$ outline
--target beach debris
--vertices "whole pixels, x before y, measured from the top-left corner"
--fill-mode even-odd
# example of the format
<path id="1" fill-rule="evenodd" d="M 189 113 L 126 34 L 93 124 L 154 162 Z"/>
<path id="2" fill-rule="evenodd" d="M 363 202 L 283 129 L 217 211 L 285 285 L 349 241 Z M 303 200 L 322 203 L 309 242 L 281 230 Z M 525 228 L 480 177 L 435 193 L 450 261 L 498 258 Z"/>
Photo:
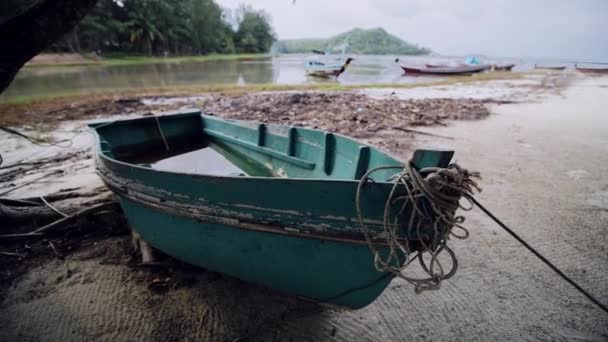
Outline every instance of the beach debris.
<path id="1" fill-rule="evenodd" d="M 25 256 L 22 254 L 14 252 L 10 252 L 2 251 L 0 254 L 2 256 L 6 256 L 19 258 L 23 258 Z"/>
<path id="2" fill-rule="evenodd" d="M 360 93 L 350 92 L 325 93 L 319 92 L 303 92 L 301 93 L 262 93 L 233 96 L 223 96 L 201 101 L 198 105 L 206 112 L 210 112 L 223 117 L 272 123 L 287 124 L 305 127 L 318 128 L 356 137 L 365 132 L 376 132 L 382 130 L 392 130 L 396 127 L 404 128 L 410 126 L 447 125 L 448 120 L 474 120 L 486 118 L 490 113 L 484 104 L 489 101 L 469 99 L 432 99 L 404 100 L 393 97 L 377 99 Z"/>
<path id="3" fill-rule="evenodd" d="M 187 97 L 177 97 L 164 96 L 135 98 L 131 97 L 117 98 L 83 99 L 68 105 L 64 103 L 35 103 L 20 109 L 23 113 L 18 116 L 5 116 L 0 119 L 0 124 L 18 126 L 45 123 L 51 117 L 56 120 L 76 120 L 109 115 L 174 110 L 186 107 L 201 108 L 205 113 L 225 117 L 272 123 L 288 124 L 306 127 L 317 127 L 339 133 L 354 135 L 369 129 L 390 129 L 396 125 L 409 126 L 446 125 L 449 120 L 474 120 L 486 118 L 490 113 L 485 104 L 495 102 L 491 100 L 463 99 L 401 99 L 395 96 L 383 98 L 373 98 L 362 93 L 353 91 L 329 92 L 301 91 L 303 92 L 266 92 L 231 95 L 212 93 L 207 96 Z"/>
<path id="4" fill-rule="evenodd" d="M 120 212 L 119 206 L 108 190 L 103 186 L 85 191 L 78 189 L 69 189 L 45 196 L 19 199 L 0 198 L 0 242 L 18 240 L 30 240 L 57 234 L 83 220 L 87 220 L 94 216 L 110 213 L 116 214 Z"/>
<path id="5" fill-rule="evenodd" d="M 393 127 L 393 129 L 410 133 L 411 133 L 430 136 L 437 137 L 445 139 L 453 140 L 455 138 L 448 136 L 440 135 L 432 133 L 402 127 L 396 126 Z"/>
<path id="6" fill-rule="evenodd" d="M 163 278 L 154 278 L 147 286 L 148 289 L 156 293 L 163 293 L 171 289 L 174 285 L 174 284 L 171 277 L 167 277 Z"/>

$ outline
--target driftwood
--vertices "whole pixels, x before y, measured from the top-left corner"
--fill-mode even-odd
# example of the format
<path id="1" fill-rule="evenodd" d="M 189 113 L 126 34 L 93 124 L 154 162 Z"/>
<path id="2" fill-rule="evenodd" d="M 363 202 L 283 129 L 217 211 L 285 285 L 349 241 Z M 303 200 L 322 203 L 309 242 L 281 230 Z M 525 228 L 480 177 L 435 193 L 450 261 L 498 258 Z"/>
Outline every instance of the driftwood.
<path id="1" fill-rule="evenodd" d="M 25 256 L 22 254 L 11 252 L 0 252 L 0 255 L 14 257 L 18 258 L 22 258 Z"/>
<path id="2" fill-rule="evenodd" d="M 62 170 L 55 170 L 50 172 L 49 172 L 29 182 L 21 184 L 18 186 L 12 187 L 8 190 L 4 191 L 0 193 L 0 196 L 3 196 L 23 187 L 27 186 L 54 175 L 62 174 L 65 172 Z"/>
<path id="3" fill-rule="evenodd" d="M 82 150 L 77 152 L 67 153 L 38 159 L 31 161 L 23 161 L 7 165 L 0 166 L 0 183 L 8 183 L 28 173 L 37 171 L 41 169 L 47 169 L 54 165 L 57 165 L 73 158 L 77 158 L 83 154 Z M 4 193 L 8 193 L 16 189 L 15 187 Z"/>
<path id="4" fill-rule="evenodd" d="M 119 211 L 119 204 L 113 201 L 95 205 L 62 218 L 44 226 L 27 233 L 17 234 L 8 234 L 0 235 L 0 240 L 21 239 L 25 239 L 39 237 L 55 231 L 81 218 L 105 211 Z"/>
<path id="5" fill-rule="evenodd" d="M 24 226 L 25 230 L 33 225 L 42 225 L 56 220 L 75 212 L 84 206 L 91 206 L 109 202 L 111 193 L 105 188 L 101 187 L 93 190 L 85 192 L 79 191 L 63 191 L 47 195 L 43 198 L 37 197 L 18 199 L 0 198 L 0 229 L 8 227 L 12 227 L 13 232 L 20 231 L 19 226 Z"/>
<path id="6" fill-rule="evenodd" d="M 100 210 L 106 210 L 113 207 L 114 202 L 107 188 L 101 187 L 91 190 L 80 192 L 78 188 L 68 189 L 41 197 L 37 197 L 16 199 L 0 197 L 0 232 L 2 239 L 8 239 L 32 237 L 45 235 L 39 231 L 31 231 L 35 226 L 53 230 L 61 226 L 72 224 L 74 220 L 84 216 L 93 214 Z M 58 167 L 70 160 L 87 158 L 84 150 L 52 155 L 47 157 L 17 162 L 0 167 L 0 184 L 4 183 L 4 189 L 0 190 L 0 196 L 8 194 L 18 189 L 40 181 L 65 174 L 64 168 Z M 17 185 L 9 184 L 15 179 L 28 174 L 37 175 L 32 180 Z"/>
<path id="7" fill-rule="evenodd" d="M 78 155 L 80 152 L 76 152 L 72 153 L 68 153 L 59 155 L 55 155 L 48 157 L 40 158 L 35 160 L 29 161 L 24 162 L 24 161 L 12 164 L 0 166 L 0 170 L 12 169 L 14 168 L 34 166 L 45 165 L 52 162 L 59 162 L 70 159 Z"/>
<path id="8" fill-rule="evenodd" d="M 41 204 L 37 202 L 25 199 L 16 199 L 4 198 L 0 197 L 0 204 L 3 204 L 11 206 L 37 206 Z"/>
<path id="9" fill-rule="evenodd" d="M 52 202 L 60 201 L 68 199 L 79 198 L 88 198 L 100 195 L 105 194 L 109 195 L 110 193 L 108 189 L 104 187 L 100 187 L 86 192 L 81 191 L 77 191 L 81 188 L 76 188 L 64 189 L 59 192 L 54 193 L 43 196 L 47 201 Z M 30 197 L 21 199 L 22 201 L 35 202 L 39 205 L 43 203 L 42 202 L 39 197 Z M 4 199 L 0 199 L 0 203 L 1 201 Z"/>
<path id="10" fill-rule="evenodd" d="M 23 225 L 29 223 L 36 223 L 40 224 L 53 221 L 62 217 L 47 206 L 43 205 L 18 205 L 5 205 L 0 200 L 0 222 L 2 222 L 1 226 L 14 225 L 12 226 Z"/>
<path id="11" fill-rule="evenodd" d="M 65 174 L 65 163 L 73 159 L 82 160 L 90 158 L 86 150 L 77 150 L 69 152 L 56 154 L 46 157 L 38 158 L 34 160 L 25 159 L 11 164 L 0 165 L 0 183 L 3 188 L 0 192 L 0 196 L 4 196 L 18 189 L 38 182 L 51 176 Z M 59 146 L 57 142 L 49 142 L 29 137 L 21 133 L 6 127 L 0 126 L 0 130 L 6 131 L 18 135 L 39 146 Z M 17 185 L 10 183 L 17 179 L 22 178 L 28 175 L 36 175 L 36 178 L 27 182 Z M 84 166 L 79 168 L 68 170 L 70 172 L 74 172 L 89 166 Z M 71 143 L 70 139 L 66 140 L 61 140 Z"/>
<path id="12" fill-rule="evenodd" d="M 65 217 L 50 224 L 44 226 L 33 231 L 32 234 L 43 234 L 62 225 L 66 223 L 74 220 L 81 217 L 104 211 L 118 211 L 120 207 L 117 202 L 112 201 L 112 202 L 98 204 L 80 211 L 74 214 Z"/>
<path id="13" fill-rule="evenodd" d="M 393 129 L 405 132 L 423 135 L 431 136 L 436 137 L 453 140 L 454 138 L 449 136 L 445 136 L 427 132 L 397 126 L 394 126 Z"/>
<path id="14" fill-rule="evenodd" d="M 65 217 L 69 216 L 63 212 L 48 202 L 49 201 L 42 196 L 40 196 L 41 201 L 48 207 L 58 214 L 64 217 Z"/>

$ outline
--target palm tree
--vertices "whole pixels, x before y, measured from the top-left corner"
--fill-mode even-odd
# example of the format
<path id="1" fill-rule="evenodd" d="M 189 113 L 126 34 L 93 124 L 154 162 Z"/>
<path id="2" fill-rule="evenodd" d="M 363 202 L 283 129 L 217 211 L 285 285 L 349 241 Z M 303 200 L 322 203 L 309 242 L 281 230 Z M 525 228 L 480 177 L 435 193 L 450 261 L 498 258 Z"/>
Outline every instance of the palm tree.
<path id="1" fill-rule="evenodd" d="M 129 20 L 128 25 L 130 32 L 130 40 L 131 44 L 145 42 L 147 52 L 150 57 L 153 53 L 153 45 L 156 40 L 163 41 L 164 37 L 160 31 L 154 23 L 159 22 L 148 18 L 154 18 L 157 13 L 154 13 L 152 6 L 148 6 L 150 2 L 144 1 L 138 2 L 134 1 L 126 3 L 132 3 L 135 8 L 131 11 L 129 11 Z"/>

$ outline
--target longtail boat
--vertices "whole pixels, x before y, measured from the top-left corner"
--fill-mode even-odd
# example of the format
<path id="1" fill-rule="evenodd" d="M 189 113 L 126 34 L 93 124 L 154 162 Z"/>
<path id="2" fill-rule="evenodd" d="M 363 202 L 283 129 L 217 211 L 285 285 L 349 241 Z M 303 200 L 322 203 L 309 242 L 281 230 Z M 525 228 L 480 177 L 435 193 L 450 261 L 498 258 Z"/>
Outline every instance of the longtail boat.
<path id="1" fill-rule="evenodd" d="M 608 74 L 608 67 L 580 67 L 576 65 L 575 66 L 576 70 L 583 73 L 592 74 Z"/>
<path id="2" fill-rule="evenodd" d="M 293 295 L 321 302 L 355 308 L 365 307 L 380 295 L 394 277 L 394 273 L 378 269 L 371 247 L 383 258 L 390 251 L 383 230 L 387 197 L 395 183 L 388 180 L 395 171 L 381 168 L 373 175 L 365 176 L 378 165 L 400 169 L 405 165 L 388 154 L 344 136 L 312 129 L 228 120 L 204 115 L 198 110 L 184 110 L 179 112 L 122 120 L 89 123 L 97 141 L 95 158 L 99 176 L 118 197 L 131 228 L 152 246 L 182 261 Z M 433 234 L 438 228 L 437 222 L 413 220 L 412 207 L 400 209 L 394 218 L 415 223 L 415 234 L 400 235 L 399 239 L 407 240 L 412 251 L 423 243 L 433 244 Z M 410 163 L 423 171 L 425 167 L 446 167 L 452 157 L 453 151 L 418 150 Z M 196 166 L 183 166 L 178 158 L 190 158 Z M 400 257 L 391 262 L 400 268 L 407 260 Z M 174 160 L 174 168 L 163 164 Z M 369 229 L 362 233 L 361 222 Z"/>
<path id="3" fill-rule="evenodd" d="M 562 71 L 566 69 L 566 66 L 552 66 L 536 65 L 535 63 L 535 69 L 543 70 Z"/>
<path id="4" fill-rule="evenodd" d="M 331 64 L 312 60 L 307 62 L 305 66 L 306 71 L 307 75 L 317 77 L 338 77 L 347 69 L 350 64 L 354 59 L 352 58 L 348 58 L 342 63 L 333 63 Z"/>
<path id="5" fill-rule="evenodd" d="M 485 65 L 475 65 L 457 66 L 451 67 L 445 66 L 423 67 L 416 67 L 410 66 L 400 65 L 406 75 L 426 75 L 424 74 L 433 75 L 468 75 L 476 73 L 481 72 L 489 68 L 489 66 Z"/>

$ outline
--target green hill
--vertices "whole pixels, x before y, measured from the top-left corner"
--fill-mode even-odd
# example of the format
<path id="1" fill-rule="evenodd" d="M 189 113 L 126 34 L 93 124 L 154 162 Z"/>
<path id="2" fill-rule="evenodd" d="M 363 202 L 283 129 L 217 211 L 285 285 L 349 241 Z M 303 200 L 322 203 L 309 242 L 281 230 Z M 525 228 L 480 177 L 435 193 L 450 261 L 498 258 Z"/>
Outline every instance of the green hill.
<path id="1" fill-rule="evenodd" d="M 272 50 L 279 53 L 309 53 L 313 49 L 322 51 L 341 52 L 342 47 L 346 45 L 346 52 L 357 54 L 401 54 L 416 55 L 427 54 L 432 51 L 407 42 L 387 32 L 382 28 L 364 29 L 356 28 L 347 32 L 339 34 L 333 37 L 324 39 L 305 39 L 283 40 L 276 42 Z"/>

